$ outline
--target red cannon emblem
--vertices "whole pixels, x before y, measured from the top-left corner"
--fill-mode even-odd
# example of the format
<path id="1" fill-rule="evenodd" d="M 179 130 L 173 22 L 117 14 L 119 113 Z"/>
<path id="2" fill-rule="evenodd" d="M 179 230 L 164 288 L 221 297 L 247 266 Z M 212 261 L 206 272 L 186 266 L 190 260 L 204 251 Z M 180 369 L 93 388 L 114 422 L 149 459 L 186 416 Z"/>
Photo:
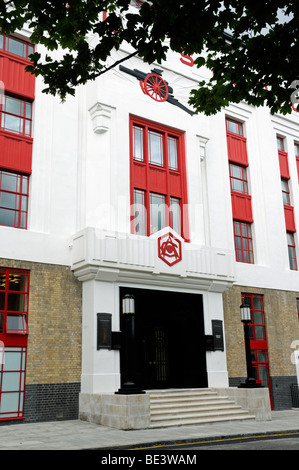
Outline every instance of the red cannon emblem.
<path id="1" fill-rule="evenodd" d="M 182 260 L 182 252 L 181 241 L 175 237 L 171 232 L 170 232 L 158 238 L 158 255 L 160 259 L 161 259 L 170 266 L 172 266 Z"/>

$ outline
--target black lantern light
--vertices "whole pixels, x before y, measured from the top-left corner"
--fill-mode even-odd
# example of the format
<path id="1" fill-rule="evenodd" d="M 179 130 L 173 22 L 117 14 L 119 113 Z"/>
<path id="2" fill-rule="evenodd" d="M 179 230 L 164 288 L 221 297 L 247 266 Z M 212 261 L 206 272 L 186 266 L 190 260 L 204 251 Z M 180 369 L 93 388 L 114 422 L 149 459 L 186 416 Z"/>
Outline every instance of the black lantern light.
<path id="1" fill-rule="evenodd" d="M 126 357 L 125 366 L 125 374 L 123 386 L 115 393 L 118 394 L 135 394 L 146 393 L 138 387 L 135 383 L 134 377 L 136 369 L 135 365 L 136 361 L 136 349 L 135 326 L 135 299 L 133 295 L 126 294 L 122 300 L 122 312 L 121 312 L 124 317 L 125 333 L 125 353 Z"/>

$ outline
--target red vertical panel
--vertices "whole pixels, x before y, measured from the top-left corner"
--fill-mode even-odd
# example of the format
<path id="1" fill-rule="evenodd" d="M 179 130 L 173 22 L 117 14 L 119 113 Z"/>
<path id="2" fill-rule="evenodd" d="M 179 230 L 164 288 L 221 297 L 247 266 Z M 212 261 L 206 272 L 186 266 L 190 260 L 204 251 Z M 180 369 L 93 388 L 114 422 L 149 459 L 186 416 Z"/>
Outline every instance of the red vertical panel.
<path id="1" fill-rule="evenodd" d="M 294 208 L 291 206 L 289 206 L 285 205 L 284 208 L 285 219 L 286 227 L 286 231 L 288 232 L 292 232 L 292 233 L 296 232 L 296 229 L 294 215 Z"/>
<path id="2" fill-rule="evenodd" d="M 251 202 L 251 196 L 237 193 L 233 193 L 231 194 L 232 200 L 232 205 L 233 219 L 243 221 L 248 223 L 252 223 L 253 221 Z"/>
<path id="3" fill-rule="evenodd" d="M 32 139 L 21 138 L 17 136 L 11 135 L 4 132 L 0 132 L 0 167 L 29 174 L 31 173 L 32 159 Z"/>
<path id="4" fill-rule="evenodd" d="M 248 166 L 248 161 L 246 144 L 246 140 L 245 138 L 235 134 L 227 133 L 227 135 L 228 157 L 230 161 L 246 166 Z"/>
<path id="5" fill-rule="evenodd" d="M 35 83 L 35 76 L 25 71 L 25 67 L 30 64 L 29 62 L 0 55 L 0 80 L 4 83 L 5 91 L 26 97 L 32 100 L 34 99 Z"/>
<path id="6" fill-rule="evenodd" d="M 290 177 L 289 173 L 288 160 L 288 155 L 286 152 L 279 150 L 278 149 L 279 161 L 281 177 L 287 179 L 291 178 Z"/>

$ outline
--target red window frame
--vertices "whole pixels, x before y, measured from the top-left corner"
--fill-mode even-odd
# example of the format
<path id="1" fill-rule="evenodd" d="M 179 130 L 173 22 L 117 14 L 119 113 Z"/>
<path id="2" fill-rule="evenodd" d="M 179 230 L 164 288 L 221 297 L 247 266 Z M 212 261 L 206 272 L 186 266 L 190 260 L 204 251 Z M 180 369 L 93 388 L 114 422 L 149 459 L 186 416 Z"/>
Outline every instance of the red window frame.
<path id="1" fill-rule="evenodd" d="M 284 178 L 282 178 L 281 181 L 282 192 L 283 200 L 283 204 L 289 206 L 291 205 L 290 192 L 289 187 L 288 180 Z"/>
<path id="2" fill-rule="evenodd" d="M 29 176 L 0 169 L 0 225 L 8 226 L 16 228 L 26 229 L 27 227 L 28 206 L 29 192 Z"/>
<path id="3" fill-rule="evenodd" d="M 250 344 L 252 364 L 256 380 L 269 389 L 269 391 L 271 406 L 273 406 L 272 399 L 272 393 L 270 376 L 270 372 L 268 352 L 268 348 L 265 313 L 264 306 L 264 296 L 260 294 L 250 293 L 241 293 L 242 303 L 244 302 L 249 303 L 251 308 L 252 322 L 249 326 Z"/>
<path id="4" fill-rule="evenodd" d="M 29 55 L 33 54 L 34 52 L 34 45 L 28 42 L 18 38 L 17 37 L 9 36 L 5 34 L 0 34 L 0 50 L 6 53 L 29 61 Z M 11 47 L 10 47 L 12 43 L 16 43 L 20 46 L 20 50 L 23 52 L 19 53 L 13 52 Z"/>
<path id="5" fill-rule="evenodd" d="M 228 133 L 230 133 L 238 135 L 242 137 L 244 137 L 244 134 L 243 123 L 237 120 L 227 117 L 226 120 L 226 129 Z M 235 126 L 235 130 L 234 131 L 232 126 Z"/>
<path id="6" fill-rule="evenodd" d="M 284 152 L 285 150 L 284 139 L 285 141 L 284 137 L 277 136 L 277 147 L 279 151 L 283 151 Z"/>
<path id="7" fill-rule="evenodd" d="M 3 100 L 0 100 L 0 130 L 27 137 L 31 137 L 32 129 L 32 103 L 29 101 L 21 99 L 17 97 L 11 96 L 7 94 L 3 96 Z M 19 111 L 13 111 L 10 109 L 9 102 L 13 105 L 14 101 L 19 107 Z M 7 121 L 12 123 L 11 125 L 7 124 Z"/>
<path id="8" fill-rule="evenodd" d="M 288 253 L 289 257 L 289 265 L 291 270 L 298 270 L 297 259 L 296 250 L 296 246 L 295 242 L 294 233 L 290 232 L 287 232 Z"/>
<path id="9" fill-rule="evenodd" d="M 0 338 L 5 342 L 3 338 L 7 339 L 7 335 L 28 335 L 28 314 L 29 292 L 29 271 L 7 268 L 0 268 Z"/>
<path id="10" fill-rule="evenodd" d="M 299 321 L 299 298 L 296 298 L 297 311 L 298 319 Z"/>
<path id="11" fill-rule="evenodd" d="M 185 149 L 184 132 L 134 116 L 130 116 L 130 154 L 131 176 L 131 232 L 147 236 L 151 235 L 164 226 L 169 226 L 176 230 L 180 230 L 180 234 L 188 243 L 189 237 L 188 216 L 186 212 L 187 202 L 186 168 L 185 159 Z M 157 206 L 151 204 L 152 198 L 164 200 L 166 204 L 161 204 L 162 211 L 157 216 L 161 219 L 156 228 L 151 227 L 153 220 L 153 212 Z M 136 232 L 136 213 L 135 206 L 137 194 L 141 205 L 139 212 L 141 217 L 145 222 L 145 226 L 142 231 Z M 144 211 L 141 203 L 142 199 L 144 203 Z M 166 222 L 161 223 L 164 217 Z M 175 218 L 179 219 L 174 223 Z"/>
<path id="12" fill-rule="evenodd" d="M 24 419 L 25 382 L 26 370 L 26 361 L 28 334 L 28 315 L 30 271 L 21 269 L 0 267 L 0 421 Z M 13 376 L 13 380 L 8 379 Z"/>
<path id="13" fill-rule="evenodd" d="M 238 164 L 230 162 L 229 164 L 230 174 L 231 191 L 233 192 L 237 192 L 243 194 L 249 194 L 248 189 L 247 168 Z M 240 172 L 238 176 L 236 172 Z"/>
<path id="14" fill-rule="evenodd" d="M 241 262 L 252 264 L 254 263 L 253 241 L 252 236 L 251 224 L 241 221 L 235 220 L 233 221 L 234 231 L 235 251 L 236 257 L 236 261 Z"/>

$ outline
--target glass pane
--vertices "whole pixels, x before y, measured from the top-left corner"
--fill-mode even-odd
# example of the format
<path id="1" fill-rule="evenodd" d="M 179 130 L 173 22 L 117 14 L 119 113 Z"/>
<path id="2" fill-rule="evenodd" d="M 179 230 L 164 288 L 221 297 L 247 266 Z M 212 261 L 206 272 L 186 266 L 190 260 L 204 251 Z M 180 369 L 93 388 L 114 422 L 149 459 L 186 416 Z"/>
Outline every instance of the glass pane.
<path id="1" fill-rule="evenodd" d="M 180 236 L 181 232 L 181 215 L 180 200 L 175 198 L 170 198 L 170 225 Z"/>
<path id="2" fill-rule="evenodd" d="M 151 230 L 151 234 L 156 232 L 160 230 L 165 227 L 166 215 L 165 197 L 162 195 L 155 194 L 151 194 L 150 197 Z"/>
<path id="3" fill-rule="evenodd" d="M 4 208 L 15 209 L 17 208 L 17 201 L 18 197 L 17 195 L 13 193 L 9 193 L 5 192 L 1 191 L 3 192 L 0 192 L 0 207 Z"/>
<path id="4" fill-rule="evenodd" d="M 232 177 L 231 181 L 232 185 L 232 190 L 238 192 L 244 192 L 244 188 L 243 183 L 241 180 L 233 179 Z"/>
<path id="5" fill-rule="evenodd" d="M 33 46 L 29 44 L 28 47 L 28 56 L 34 53 L 34 46 Z"/>
<path id="6" fill-rule="evenodd" d="M 26 298 L 27 294 L 9 293 L 8 292 L 7 305 L 7 310 L 10 311 L 22 312 L 25 311 L 25 307 L 27 304 L 27 300 Z"/>
<path id="7" fill-rule="evenodd" d="M 0 413 L 10 413 L 15 412 L 15 414 L 18 410 L 19 402 L 19 392 L 14 392 L 16 393 L 5 393 L 1 394 L 1 400 Z"/>
<path id="8" fill-rule="evenodd" d="M 144 199 L 144 191 L 139 190 L 135 190 L 134 193 L 134 233 L 141 235 L 146 235 L 146 213 Z"/>
<path id="9" fill-rule="evenodd" d="M 169 168 L 173 170 L 178 170 L 178 166 L 177 149 L 177 139 L 172 137 L 168 137 L 168 152 L 169 164 Z"/>
<path id="10" fill-rule="evenodd" d="M 5 355 L 5 361 L 3 366 L 3 370 L 6 371 L 17 371 L 21 370 L 21 348 L 13 348 L 13 351 L 11 350 L 12 348 L 6 348 Z"/>
<path id="11" fill-rule="evenodd" d="M 4 35 L 0 34 L 0 49 L 3 49 L 4 39 L 3 40 L 3 36 Z"/>
<path id="12" fill-rule="evenodd" d="M 26 211 L 27 209 L 27 199 L 29 199 L 25 196 L 22 196 L 21 199 L 21 209 L 22 211 Z"/>
<path id="13" fill-rule="evenodd" d="M 25 315 L 15 315 L 7 314 L 6 327 L 6 332 L 9 333 L 25 333 L 27 332 L 26 321 Z"/>
<path id="14" fill-rule="evenodd" d="M 27 176 L 23 176 L 22 179 L 22 193 L 24 194 L 28 194 L 28 178 Z"/>
<path id="15" fill-rule="evenodd" d="M 265 339 L 264 327 L 262 326 L 257 326 L 255 327 L 256 339 Z"/>
<path id="16" fill-rule="evenodd" d="M 227 127 L 228 131 L 233 133 L 238 134 L 242 136 L 243 135 L 242 130 L 242 124 L 234 121 L 228 120 L 227 121 Z"/>
<path id="17" fill-rule="evenodd" d="M 27 279 L 27 275 L 21 272 L 16 271 L 12 271 L 9 275 L 9 290 L 18 291 L 23 292 L 28 290 Z"/>
<path id="18" fill-rule="evenodd" d="M 24 134 L 27 136 L 31 136 L 31 121 L 25 120 L 24 119 L 25 126 L 24 130 Z"/>
<path id="19" fill-rule="evenodd" d="M 142 161 L 144 160 L 143 149 L 143 128 L 137 126 L 133 126 L 133 158 L 136 160 Z"/>
<path id="20" fill-rule="evenodd" d="M 149 131 L 149 163 L 157 165 L 162 166 L 164 165 L 163 148 L 163 135 L 159 133 L 153 131 Z"/>
<path id="21" fill-rule="evenodd" d="M 261 312 L 255 311 L 254 314 L 254 320 L 255 324 L 262 324 L 264 323 L 263 318 L 263 313 Z"/>
<path id="22" fill-rule="evenodd" d="M 2 171 L 1 178 L 1 189 L 10 191 L 15 192 L 18 190 L 17 186 L 17 176 L 11 173 L 3 172 Z"/>
<path id="23" fill-rule="evenodd" d="M 0 207 L 0 225 L 13 226 L 14 228 L 15 224 L 15 212 L 10 210 L 2 209 Z"/>
<path id="24" fill-rule="evenodd" d="M 258 310 L 262 310 L 263 308 L 262 303 L 262 299 L 259 297 L 253 297 L 253 305 L 254 309 Z"/>
<path id="25" fill-rule="evenodd" d="M 268 361 L 268 357 L 267 352 L 261 351 L 257 351 L 257 360 L 260 362 L 266 362 Z"/>
<path id="26" fill-rule="evenodd" d="M 20 372 L 7 372 L 2 374 L 2 391 L 18 391 L 20 387 Z"/>
<path id="27" fill-rule="evenodd" d="M 1 270 L 0 271 L 0 290 L 5 289 L 6 281 L 6 272 Z"/>
<path id="28" fill-rule="evenodd" d="M 240 224 L 237 222 L 235 222 L 234 225 L 235 234 L 238 235 L 240 235 Z"/>
<path id="29" fill-rule="evenodd" d="M 22 127 L 23 121 L 22 119 L 17 117 L 18 116 L 14 116 L 7 114 L 2 114 L 2 128 L 10 132 L 18 133 L 22 133 Z"/>
<path id="30" fill-rule="evenodd" d="M 6 95 L 5 102 L 5 110 L 6 112 L 20 116 L 24 115 L 23 114 L 22 110 L 23 106 L 23 102 L 17 99 L 11 98 L 7 96 Z"/>
<path id="31" fill-rule="evenodd" d="M 31 103 L 26 103 L 28 102 L 24 103 L 25 105 L 25 117 L 31 119 L 31 115 L 32 107 Z"/>
<path id="32" fill-rule="evenodd" d="M 7 38 L 6 43 L 6 51 L 7 51 L 13 54 L 17 55 L 21 57 L 26 57 L 26 51 L 23 43 L 19 41 L 12 38 Z"/>

